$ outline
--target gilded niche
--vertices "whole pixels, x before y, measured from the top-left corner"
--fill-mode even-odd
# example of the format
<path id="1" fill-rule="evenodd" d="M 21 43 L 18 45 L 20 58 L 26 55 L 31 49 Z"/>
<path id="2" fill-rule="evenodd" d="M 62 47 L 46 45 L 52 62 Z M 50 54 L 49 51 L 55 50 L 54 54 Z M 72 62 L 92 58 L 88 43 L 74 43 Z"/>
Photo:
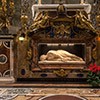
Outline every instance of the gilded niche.
<path id="1" fill-rule="evenodd" d="M 32 25 L 29 28 L 30 31 L 29 34 L 31 41 L 33 44 L 32 48 L 33 52 L 33 56 L 32 63 L 33 68 L 36 68 L 38 65 L 38 68 L 44 69 L 46 68 L 46 67 L 51 69 L 51 67 L 47 67 L 47 66 L 44 68 L 45 64 L 44 66 L 45 63 L 49 65 L 50 66 L 49 64 L 52 64 L 52 67 L 54 63 L 57 64 L 60 62 L 62 65 L 61 60 L 64 64 L 65 63 L 63 66 L 65 69 L 66 63 L 71 63 L 72 65 L 77 63 L 81 65 L 87 64 L 91 62 L 91 60 L 93 57 L 91 52 L 93 52 L 91 48 L 92 46 L 92 40 L 95 39 L 96 35 L 96 31 L 88 17 L 88 14 L 83 10 L 81 10 L 67 11 L 62 3 L 57 8 L 57 10 L 55 11 L 40 11 L 36 16 L 34 20 Z M 65 48 L 61 48 L 61 46 L 57 46 L 60 48 L 56 48 L 56 49 L 48 47 L 49 43 L 57 43 L 58 45 L 63 43 L 67 44 L 74 43 L 78 43 L 82 44 L 83 43 L 85 44 L 84 49 L 84 57 L 82 56 L 77 55 L 73 55 L 74 53 L 64 49 Z M 43 50 L 41 49 L 39 49 L 39 42 L 41 44 L 43 43 L 47 45 L 41 45 L 40 47 L 49 48 L 45 53 L 38 53 Z M 58 52 L 60 51 L 65 53 L 65 56 L 62 56 L 63 53 L 61 53 L 61 56 Z M 54 66 L 54 68 L 58 68 L 56 67 Z M 74 46 L 76 46 L 75 44 Z M 89 46 L 89 50 L 88 48 Z M 70 53 L 72 54 L 69 54 Z M 69 56 L 70 55 L 72 56 Z M 65 62 L 66 61 L 68 62 Z M 70 61 L 72 62 L 69 62 Z"/>

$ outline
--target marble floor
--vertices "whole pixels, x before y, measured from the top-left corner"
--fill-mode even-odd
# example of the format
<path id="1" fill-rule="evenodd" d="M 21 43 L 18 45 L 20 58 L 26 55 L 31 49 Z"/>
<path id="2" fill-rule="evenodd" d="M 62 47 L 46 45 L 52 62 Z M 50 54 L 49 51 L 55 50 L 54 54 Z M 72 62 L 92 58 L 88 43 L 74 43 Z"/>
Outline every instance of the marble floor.
<path id="1" fill-rule="evenodd" d="M 69 94 L 67 95 L 73 95 L 82 97 L 88 100 L 100 100 L 100 89 L 96 88 L 68 88 L 66 87 L 64 88 L 60 87 L 62 88 L 58 87 L 60 88 L 48 87 L 43 88 L 41 87 L 35 87 L 37 88 L 33 87 L 26 87 L 28 88 L 22 87 L 24 88 L 20 87 L 15 88 L 17 87 L 0 87 L 0 100 L 38 100 L 43 97 L 53 95 L 63 95 L 61 94 L 65 95 Z"/>

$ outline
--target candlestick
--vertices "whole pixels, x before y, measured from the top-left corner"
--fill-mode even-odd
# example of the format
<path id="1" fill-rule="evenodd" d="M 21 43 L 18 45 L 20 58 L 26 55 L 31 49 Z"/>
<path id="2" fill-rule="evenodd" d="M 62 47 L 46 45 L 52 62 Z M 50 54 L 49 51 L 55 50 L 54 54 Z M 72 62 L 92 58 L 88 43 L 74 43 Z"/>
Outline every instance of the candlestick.
<path id="1" fill-rule="evenodd" d="M 2 0 L 2 2 L 6 3 L 6 0 Z"/>
<path id="2" fill-rule="evenodd" d="M 100 36 L 98 36 L 97 39 L 97 64 L 100 65 L 100 58 L 99 60 L 100 56 Z"/>

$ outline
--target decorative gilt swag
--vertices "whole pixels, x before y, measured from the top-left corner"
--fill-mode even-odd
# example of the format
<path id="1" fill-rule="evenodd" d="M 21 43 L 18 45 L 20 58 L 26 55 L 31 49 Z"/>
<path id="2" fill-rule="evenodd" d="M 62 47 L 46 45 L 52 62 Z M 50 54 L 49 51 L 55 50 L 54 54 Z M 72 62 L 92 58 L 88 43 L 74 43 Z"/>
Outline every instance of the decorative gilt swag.
<path id="1" fill-rule="evenodd" d="M 62 5 L 64 4 L 60 4 L 57 8 L 57 11 L 56 12 L 50 11 L 46 12 L 48 11 L 39 12 L 29 29 L 30 31 L 29 35 L 31 36 L 33 35 L 39 38 L 44 38 L 42 37 L 50 38 L 54 38 L 61 39 L 59 38 L 71 39 L 75 39 L 88 40 L 92 39 L 97 35 L 96 32 L 96 31 L 89 20 L 88 17 L 87 13 L 84 11 L 77 11 L 79 10 L 73 11 L 66 11 L 64 6 Z"/>

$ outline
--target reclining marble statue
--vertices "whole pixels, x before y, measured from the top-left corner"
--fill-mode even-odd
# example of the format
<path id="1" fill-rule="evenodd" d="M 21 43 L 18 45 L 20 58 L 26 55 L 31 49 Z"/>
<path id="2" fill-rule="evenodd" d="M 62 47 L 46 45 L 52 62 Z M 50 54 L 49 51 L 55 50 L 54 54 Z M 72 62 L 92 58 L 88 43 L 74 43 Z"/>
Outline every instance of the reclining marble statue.
<path id="1" fill-rule="evenodd" d="M 82 58 L 77 56 L 74 54 L 67 52 L 69 51 L 61 50 L 49 50 L 45 56 L 44 54 L 40 56 L 40 61 L 60 61 L 64 62 L 71 61 L 83 61 L 83 59 Z"/>

